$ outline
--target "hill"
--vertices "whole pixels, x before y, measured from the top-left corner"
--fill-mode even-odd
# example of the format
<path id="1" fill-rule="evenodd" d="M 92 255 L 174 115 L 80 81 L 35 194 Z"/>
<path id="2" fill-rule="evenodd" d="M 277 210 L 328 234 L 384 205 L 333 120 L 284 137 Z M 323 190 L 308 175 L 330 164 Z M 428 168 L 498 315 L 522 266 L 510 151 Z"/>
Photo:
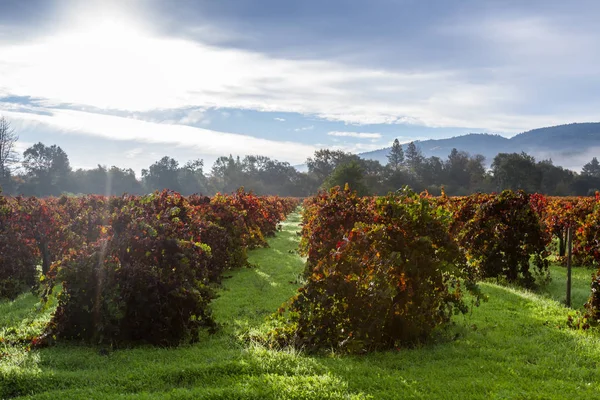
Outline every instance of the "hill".
<path id="1" fill-rule="evenodd" d="M 592 157 L 600 155 L 600 123 L 574 123 L 570 124 L 536 129 L 521 133 L 511 138 L 507 138 L 497 135 L 482 133 L 474 133 L 445 139 L 417 141 L 415 142 L 426 157 L 436 156 L 445 159 L 453 148 L 473 154 L 481 154 L 485 156 L 488 166 L 497 154 L 502 152 L 511 153 L 524 151 L 538 159 L 552 159 L 556 165 L 579 171 L 584 164 L 590 161 Z M 383 163 L 387 163 L 387 156 L 391 148 L 385 148 L 378 150 L 359 154 L 362 158 L 378 160 Z"/>

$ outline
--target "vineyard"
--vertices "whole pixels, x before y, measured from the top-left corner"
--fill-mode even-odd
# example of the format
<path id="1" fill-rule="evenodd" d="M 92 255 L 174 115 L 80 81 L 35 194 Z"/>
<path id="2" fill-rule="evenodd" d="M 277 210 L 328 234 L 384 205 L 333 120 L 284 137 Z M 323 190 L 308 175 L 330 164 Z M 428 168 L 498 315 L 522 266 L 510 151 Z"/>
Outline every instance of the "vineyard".
<path id="1" fill-rule="evenodd" d="M 564 388 L 596 394 L 600 386 L 595 367 L 600 360 L 597 329 L 600 317 L 600 197 L 562 198 L 507 191 L 496 195 L 477 194 L 465 197 L 434 197 L 405 190 L 382 197 L 360 197 L 347 189 L 336 188 L 304 200 L 301 216 L 296 213 L 298 199 L 258 196 L 240 190 L 230 195 L 184 197 L 168 190 L 145 196 L 32 198 L 0 197 L 0 298 L 0 366 L 0 399 L 31 395 L 37 398 L 109 398 L 127 392 L 130 398 L 491 398 L 561 398 Z M 574 310 L 550 298 L 564 301 L 567 278 L 573 281 Z M 531 393 L 530 378 L 545 389 Z M 488 381 L 474 381 L 474 376 L 485 376 Z M 561 369 L 565 376 L 552 375 Z M 567 359 L 572 365 L 563 371 Z"/>
<path id="2" fill-rule="evenodd" d="M 258 197 L 241 190 L 232 195 L 218 195 L 212 198 L 196 196 L 185 198 L 178 194 L 166 191 L 142 197 L 127 196 L 111 198 L 92 196 L 77 198 L 60 197 L 43 200 L 27 198 L 0 199 L 1 224 L 0 245 L 0 296 L 13 298 L 26 288 L 42 282 L 37 289 L 47 300 L 58 285 L 57 308 L 43 332 L 39 336 L 18 339 L 29 341 L 32 346 L 43 346 L 65 339 L 115 346 L 140 343 L 168 346 L 196 340 L 201 327 L 215 327 L 209 304 L 214 297 L 214 288 L 225 271 L 247 265 L 247 249 L 266 245 L 265 238 L 274 234 L 278 225 L 297 205 L 296 200 L 273 197 Z"/>

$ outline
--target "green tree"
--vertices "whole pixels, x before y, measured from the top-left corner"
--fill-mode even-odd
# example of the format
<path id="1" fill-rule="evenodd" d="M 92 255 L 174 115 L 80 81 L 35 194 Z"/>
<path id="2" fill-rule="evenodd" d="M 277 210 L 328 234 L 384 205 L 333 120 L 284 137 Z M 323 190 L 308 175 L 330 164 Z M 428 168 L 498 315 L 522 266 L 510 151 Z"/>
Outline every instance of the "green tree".
<path id="1" fill-rule="evenodd" d="M 582 175 L 593 177 L 600 178 L 600 163 L 596 157 L 592 157 L 594 158 L 588 163 L 583 166 L 582 171 Z"/>
<path id="2" fill-rule="evenodd" d="M 317 181 L 321 183 L 330 175 L 337 166 L 348 163 L 351 161 L 358 161 L 361 159 L 356 155 L 338 150 L 323 149 L 316 151 L 313 157 L 307 159 L 306 163 L 310 174 L 314 176 Z"/>
<path id="3" fill-rule="evenodd" d="M 553 164 L 552 160 L 543 160 L 537 163 L 537 167 L 540 171 L 542 176 L 540 186 L 540 192 L 548 195 L 565 196 L 570 194 L 570 187 L 574 181 L 575 175 L 573 172 Z"/>
<path id="4" fill-rule="evenodd" d="M 495 157 L 491 166 L 493 179 L 498 191 L 507 189 L 516 190 L 522 189 L 530 193 L 539 192 L 542 177 L 542 173 L 537 167 L 536 162 L 534 157 L 524 152 L 520 153 L 500 153 Z"/>
<path id="5" fill-rule="evenodd" d="M 322 186 L 325 190 L 337 186 L 344 188 L 346 184 L 347 184 L 351 190 L 356 191 L 358 195 L 363 196 L 368 194 L 368 188 L 365 186 L 363 169 L 359 162 L 353 160 L 348 163 L 337 166 L 331 174 L 325 181 Z"/>
<path id="6" fill-rule="evenodd" d="M 449 155 L 448 159 L 444 165 L 446 182 L 449 188 L 449 193 L 458 191 L 462 192 L 470 186 L 470 171 L 468 170 L 469 158 L 470 160 L 469 154 L 463 151 L 459 151 L 454 147 Z"/>
<path id="7" fill-rule="evenodd" d="M 416 146 L 414 142 L 410 142 L 407 146 L 407 149 L 405 153 L 405 161 L 407 165 L 414 174 L 418 174 L 420 168 L 425 159 L 420 149 Z"/>
<path id="8" fill-rule="evenodd" d="M 440 190 L 441 190 L 440 186 L 444 183 L 444 164 L 439 157 L 432 156 L 432 157 L 425 159 L 420 169 L 420 178 L 424 187 L 432 194 L 439 194 Z"/>
<path id="9" fill-rule="evenodd" d="M 109 188 L 111 195 L 121 195 L 125 193 L 132 194 L 143 194 L 143 188 L 141 182 L 137 179 L 134 171 L 130 168 L 126 169 L 113 166 L 108 171 L 109 181 L 110 183 Z"/>
<path id="10" fill-rule="evenodd" d="M 233 158 L 231 154 L 229 157 L 223 156 L 219 157 L 214 163 L 212 167 L 210 180 L 211 184 L 215 190 L 224 193 L 231 193 L 247 183 L 246 175 L 244 172 L 242 164 L 239 157 Z"/>
<path id="11" fill-rule="evenodd" d="M 98 165 L 98 167 L 89 170 L 79 169 L 72 173 L 72 184 L 73 192 L 83 194 L 118 195 L 125 193 L 132 194 L 143 194 L 144 192 L 140 182 L 136 179 L 135 172 L 131 169 L 123 169 L 113 166 L 109 169 L 106 166 Z"/>
<path id="12" fill-rule="evenodd" d="M 391 168 L 396 169 L 400 168 L 403 164 L 405 159 L 403 148 L 399 142 L 397 138 L 394 141 L 389 154 L 387 156 L 388 160 L 388 164 Z"/>
<path id="13" fill-rule="evenodd" d="M 208 182 L 206 177 L 203 172 L 204 161 L 200 159 L 197 159 L 186 163 L 179 171 L 179 179 L 181 190 L 181 194 L 188 195 L 199 193 L 206 194 L 208 191 Z"/>
<path id="14" fill-rule="evenodd" d="M 179 182 L 179 163 L 171 157 L 165 156 L 153 164 L 147 169 L 142 169 L 142 179 L 145 189 L 149 192 L 157 190 L 169 189 L 179 192 L 181 191 L 181 186 Z"/>
<path id="15" fill-rule="evenodd" d="M 58 146 L 54 145 L 50 146 L 46 146 L 40 142 L 25 150 L 23 162 L 23 166 L 27 174 L 28 181 L 24 188 L 25 194 L 41 196 L 54 195 L 59 195 L 64 191 L 70 190 L 69 183 L 71 168 L 67 154 Z"/>

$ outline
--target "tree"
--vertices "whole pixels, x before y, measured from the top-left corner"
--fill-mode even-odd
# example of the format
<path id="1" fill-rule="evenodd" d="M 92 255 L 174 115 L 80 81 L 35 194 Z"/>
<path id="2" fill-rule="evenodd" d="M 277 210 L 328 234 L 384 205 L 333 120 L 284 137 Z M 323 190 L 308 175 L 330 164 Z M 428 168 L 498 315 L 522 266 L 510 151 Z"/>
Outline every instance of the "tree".
<path id="1" fill-rule="evenodd" d="M 442 161 L 439 157 L 433 156 L 431 158 L 425 159 L 420 170 L 420 172 L 422 183 L 431 194 L 437 194 L 441 191 L 440 185 L 444 183 L 444 165 Z"/>
<path id="2" fill-rule="evenodd" d="M 206 194 L 208 189 L 207 179 L 203 173 L 203 160 L 198 159 L 196 160 L 187 162 L 179 171 L 179 179 L 181 186 L 181 194 L 188 195 L 198 193 Z"/>
<path id="3" fill-rule="evenodd" d="M 600 178 L 600 163 L 596 157 L 592 157 L 594 158 L 588 163 L 583 166 L 582 171 L 582 175 L 593 177 Z"/>
<path id="4" fill-rule="evenodd" d="M 353 154 L 344 152 L 340 150 L 334 150 L 324 149 L 316 151 L 313 158 L 308 158 L 306 163 L 310 174 L 315 176 L 318 182 L 322 183 L 333 171 L 337 166 L 348 163 L 353 160 L 356 161 L 360 160 L 359 156 Z"/>
<path id="5" fill-rule="evenodd" d="M 215 161 L 212 167 L 210 180 L 213 187 L 218 191 L 224 193 L 232 192 L 243 186 L 247 183 L 246 176 L 243 170 L 242 164 L 239 157 L 233 158 L 231 154 L 229 157 L 221 156 Z"/>
<path id="6" fill-rule="evenodd" d="M 67 154 L 58 146 L 54 145 L 46 147 L 43 143 L 39 142 L 25 150 L 24 155 L 23 166 L 27 173 L 28 181 L 25 187 L 26 194 L 41 196 L 58 195 L 69 189 L 69 181 L 71 173 L 71 168 Z"/>
<path id="7" fill-rule="evenodd" d="M 123 193 L 134 194 L 143 194 L 143 188 L 141 184 L 137 179 L 134 171 L 130 168 L 128 169 L 112 166 L 108 171 L 110 194 L 113 195 L 122 195 Z"/>
<path id="8" fill-rule="evenodd" d="M 444 166 L 445 168 L 447 184 L 452 188 L 459 191 L 460 188 L 464 189 L 469 187 L 470 183 L 470 172 L 467 167 L 470 159 L 469 154 L 463 151 L 459 151 L 455 148 L 453 148 Z"/>
<path id="9" fill-rule="evenodd" d="M 383 195 L 388 194 L 385 186 L 386 168 L 378 160 L 360 159 L 359 161 L 364 178 L 364 182 L 366 186 L 368 193 L 372 194 Z M 386 169 L 392 168 L 390 167 Z"/>
<path id="10" fill-rule="evenodd" d="M 0 117 L 0 187 L 5 188 L 10 185 L 11 181 L 12 165 L 18 162 L 18 155 L 15 149 L 15 145 L 18 140 L 18 136 L 8 120 L 3 117 Z"/>
<path id="11" fill-rule="evenodd" d="M 521 189 L 531 193 L 538 192 L 541 184 L 542 176 L 541 170 L 537 168 L 536 162 L 534 157 L 524 152 L 520 153 L 500 153 L 495 157 L 491 166 L 492 170 L 493 179 L 498 191 L 507 189 L 516 190 Z"/>
<path id="12" fill-rule="evenodd" d="M 181 189 L 179 182 L 179 164 L 175 159 L 165 156 L 160 160 L 151 165 L 147 170 L 145 169 L 142 170 L 142 178 L 146 190 L 151 192 L 157 190 L 170 189 L 179 192 Z"/>
<path id="13" fill-rule="evenodd" d="M 392 147 L 389 154 L 387 155 L 388 161 L 389 166 L 394 169 L 398 169 L 404 162 L 405 157 L 403 149 L 397 138 L 396 138 L 393 143 Z"/>
<path id="14" fill-rule="evenodd" d="M 323 184 L 323 188 L 328 189 L 337 186 L 343 187 L 347 184 L 351 190 L 356 191 L 358 195 L 363 196 L 368 194 L 368 190 L 364 182 L 364 174 L 361 165 L 355 160 L 348 163 L 339 165 L 335 169 Z"/>
<path id="15" fill-rule="evenodd" d="M 470 157 L 467 166 L 467 171 L 469 172 L 470 180 L 470 186 L 471 192 L 484 191 L 485 182 L 486 178 L 485 156 L 480 154 L 476 154 Z"/>
<path id="16" fill-rule="evenodd" d="M 413 173 L 417 173 L 421 165 L 424 161 L 424 157 L 420 149 L 416 146 L 414 142 L 410 142 L 407 147 L 405 154 L 405 159 L 406 163 Z"/>
<path id="17" fill-rule="evenodd" d="M 537 163 L 537 169 L 541 172 L 542 177 L 540 185 L 540 192 L 548 195 L 563 196 L 570 194 L 570 187 L 573 183 L 575 176 L 573 172 L 554 165 L 552 160 L 543 160 Z"/>

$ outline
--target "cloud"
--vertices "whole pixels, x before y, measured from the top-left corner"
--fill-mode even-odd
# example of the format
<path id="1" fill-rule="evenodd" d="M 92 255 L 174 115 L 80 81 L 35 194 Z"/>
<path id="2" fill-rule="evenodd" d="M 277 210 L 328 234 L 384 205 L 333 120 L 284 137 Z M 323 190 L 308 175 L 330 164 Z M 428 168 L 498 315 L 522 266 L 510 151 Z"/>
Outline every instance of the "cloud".
<path id="1" fill-rule="evenodd" d="M 379 139 L 383 136 L 379 133 L 375 133 L 353 132 L 335 131 L 331 131 L 326 134 L 330 136 L 343 137 L 348 137 L 364 139 Z"/>
<path id="2" fill-rule="evenodd" d="M 123 12 L 113 0 L 109 11 L 97 13 L 98 1 L 92 7 L 82 3 L 53 30 L 26 40 L 0 33 L 0 94 L 38 97 L 52 104 L 68 104 L 142 112 L 159 109 L 178 109 L 187 107 L 244 109 L 279 112 L 293 112 L 351 124 L 415 124 L 433 127 L 466 127 L 497 132 L 518 132 L 541 126 L 598 119 L 600 76 L 594 68 L 598 63 L 598 31 L 594 24 L 576 24 L 586 16 L 583 8 L 566 20 L 559 14 L 548 17 L 550 7 L 532 7 L 496 15 L 497 8 L 439 5 L 443 23 L 426 7 L 398 7 L 394 14 L 379 6 L 351 8 L 353 21 L 366 20 L 362 25 L 376 28 L 345 27 L 344 34 L 356 31 L 346 43 L 340 35 L 338 56 L 289 54 L 262 49 L 220 45 L 236 35 L 230 24 L 223 24 L 227 38 L 201 40 L 224 20 L 204 21 L 184 29 L 192 36 L 169 36 L 153 26 L 152 21 L 137 21 L 137 2 Z M 295 22 L 295 32 L 307 31 L 301 23 L 306 17 L 321 35 L 336 32 L 340 25 L 318 24 L 319 14 L 310 6 L 283 6 L 274 8 Z M 365 37 L 386 39 L 374 55 L 397 54 L 392 62 L 378 63 L 379 59 L 362 50 Z M 288 26 L 256 11 L 270 28 Z M 372 18 L 397 17 L 401 14 L 404 23 L 388 24 Z M 326 15 L 336 15 L 340 8 L 328 4 Z M 410 41 L 394 26 L 410 31 Z M 239 10 L 231 5 L 222 8 L 236 14 Z M 281 36 L 273 29 L 268 32 L 275 39 Z M 239 21 L 248 20 L 241 14 Z"/>
<path id="3" fill-rule="evenodd" d="M 141 154 L 143 153 L 143 148 L 138 147 L 125 152 L 125 157 L 129 159 L 131 159 L 135 158 Z"/>
<path id="4" fill-rule="evenodd" d="M 315 151 L 317 147 L 294 142 L 268 140 L 245 135 L 221 132 L 189 126 L 164 123 L 157 123 L 116 116 L 106 115 L 63 109 L 54 109 L 51 115 L 44 115 L 9 111 L 4 114 L 21 131 L 42 133 L 46 135 L 51 132 L 67 135 L 89 136 L 120 141 L 131 141 L 142 144 L 165 144 L 196 148 L 199 155 L 220 156 L 226 154 L 258 154 L 293 163 L 302 162 Z M 137 148 L 127 154 L 136 156 Z"/>
<path id="5" fill-rule="evenodd" d="M 210 119 L 207 118 L 205 114 L 205 110 L 201 109 L 196 109 L 190 111 L 183 117 L 178 122 L 184 125 L 195 125 L 200 123 L 204 125 L 210 124 Z"/>
<path id="6" fill-rule="evenodd" d="M 294 129 L 295 132 L 310 131 L 315 129 L 314 125 L 312 125 L 310 126 L 302 127 Z"/>
<path id="7" fill-rule="evenodd" d="M 274 120 L 280 122 L 285 122 L 286 120 L 287 119 L 276 117 L 275 116 Z"/>

